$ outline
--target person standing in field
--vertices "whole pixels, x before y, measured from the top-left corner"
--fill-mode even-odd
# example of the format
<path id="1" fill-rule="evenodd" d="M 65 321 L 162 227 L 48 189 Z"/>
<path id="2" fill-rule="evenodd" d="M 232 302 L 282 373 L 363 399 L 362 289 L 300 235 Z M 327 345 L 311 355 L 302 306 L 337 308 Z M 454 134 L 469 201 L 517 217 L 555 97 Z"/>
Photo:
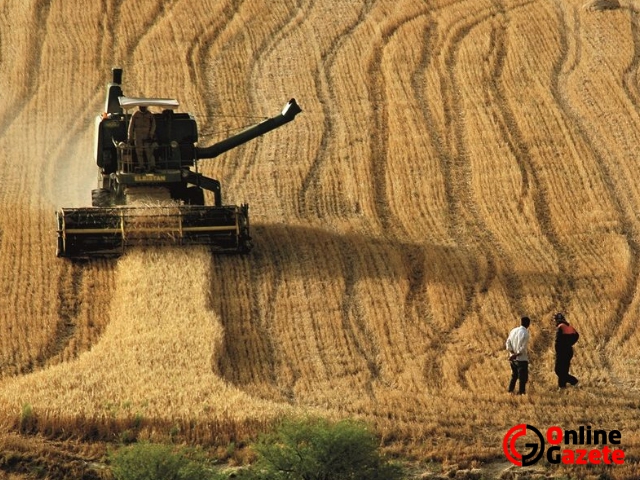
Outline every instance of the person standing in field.
<path id="1" fill-rule="evenodd" d="M 555 372 L 558 378 L 558 385 L 560 389 L 564 389 L 567 383 L 574 386 L 578 383 L 578 379 L 569 373 L 570 369 L 571 361 L 573 357 L 573 345 L 579 340 L 579 334 L 569 323 L 566 319 L 563 313 L 558 312 L 554 316 L 556 327 L 555 350 L 556 355 L 555 364 Z"/>
<path id="2" fill-rule="evenodd" d="M 521 318 L 521 325 L 511 330 L 506 341 L 506 348 L 509 353 L 509 358 L 512 374 L 508 389 L 508 393 L 514 393 L 516 385 L 519 382 L 517 394 L 521 395 L 526 393 L 526 384 L 528 380 L 528 351 L 530 318 L 525 316 Z"/>
<path id="3" fill-rule="evenodd" d="M 138 110 L 131 116 L 128 132 L 128 139 L 129 143 L 134 145 L 137 157 L 137 162 L 140 169 L 143 170 L 145 165 L 144 158 L 146 153 L 147 170 L 152 172 L 155 168 L 155 159 L 153 155 L 153 148 L 152 143 L 155 136 L 156 124 L 154 116 L 145 105 L 140 105 Z"/>

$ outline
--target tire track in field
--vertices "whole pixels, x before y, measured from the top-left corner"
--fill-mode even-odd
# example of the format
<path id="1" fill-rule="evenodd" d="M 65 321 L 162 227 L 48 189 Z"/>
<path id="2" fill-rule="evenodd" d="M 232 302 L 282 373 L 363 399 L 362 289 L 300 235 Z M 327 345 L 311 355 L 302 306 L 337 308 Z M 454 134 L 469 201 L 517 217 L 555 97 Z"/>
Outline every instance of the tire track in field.
<path id="1" fill-rule="evenodd" d="M 255 394 L 265 396 L 264 392 L 255 392 L 252 386 L 264 381 L 288 401 L 293 401 L 295 384 L 302 374 L 297 367 L 305 362 L 287 362 L 285 367 L 292 377 L 288 383 L 277 379 L 277 372 L 282 366 L 283 359 L 278 356 L 268 326 L 275 324 L 276 311 L 273 303 L 260 297 L 260 285 L 269 285 L 269 298 L 277 298 L 281 293 L 284 283 L 284 267 L 292 253 L 287 253 L 289 242 L 280 237 L 274 238 L 265 230 L 256 225 L 252 228 L 255 239 L 265 234 L 264 243 L 281 246 L 270 257 L 254 251 L 249 259 L 251 273 L 248 285 L 249 292 L 250 314 L 241 320 L 228 313 L 239 307 L 233 305 L 236 301 L 233 297 L 227 296 L 221 299 L 217 309 L 226 334 L 224 338 L 225 346 L 224 352 L 219 361 L 219 370 L 222 376 L 236 385 Z M 229 18 L 208 31 L 205 40 L 198 43 L 191 56 L 192 72 L 196 76 L 197 63 L 204 64 L 216 47 L 214 41 L 226 30 L 232 38 L 244 35 L 243 30 L 236 33 L 232 28 L 237 28 L 232 19 L 242 6 L 230 5 L 225 10 Z M 288 31 L 296 28 L 303 17 L 293 9 L 283 23 L 269 27 L 276 32 L 275 38 L 266 36 L 256 49 L 253 58 L 261 58 L 265 52 L 274 49 L 276 44 L 288 35 Z M 227 158 L 227 170 L 231 171 L 224 181 L 227 185 L 248 175 L 251 168 L 258 160 L 256 156 L 246 155 L 241 158 Z M 214 118 L 218 108 L 214 97 L 203 95 L 207 118 Z M 215 278 L 225 277 L 224 270 L 214 264 Z M 250 352 L 254 360 L 239 361 L 239 357 L 245 352 Z M 251 93 L 246 102 L 250 105 L 255 105 L 255 93 Z M 248 78 L 252 77 L 258 69 L 254 66 Z M 267 270 L 271 276 L 268 280 L 264 278 Z M 297 349 L 293 349 L 295 355 L 302 353 Z M 255 85 L 256 81 L 249 81 L 250 85 Z M 292 245 L 291 252 L 297 251 Z"/>
<path id="2" fill-rule="evenodd" d="M 640 68 L 640 11 L 632 6 L 629 6 L 630 25 L 633 44 L 633 55 L 629 64 L 623 73 L 622 80 L 622 87 L 625 94 L 633 106 L 637 113 L 640 111 L 640 91 L 638 85 L 638 72 Z M 634 323 L 630 323 L 625 327 L 623 319 L 621 317 L 619 327 L 621 340 L 618 348 L 620 348 L 634 335 L 636 327 Z M 627 180 L 623 176 L 622 180 L 624 187 L 621 191 L 633 191 L 628 186 Z M 629 303 L 629 309 L 633 303 L 633 298 Z M 636 278 L 636 283 L 640 282 L 640 278 Z M 612 334 L 609 338 L 614 338 Z"/>
<path id="3" fill-rule="evenodd" d="M 593 163 L 615 208 L 617 218 L 622 226 L 620 233 L 624 236 L 630 251 L 630 267 L 631 273 L 626 279 L 624 288 L 614 315 L 609 323 L 610 327 L 603 332 L 603 340 L 606 345 L 614 334 L 621 326 L 634 300 L 640 279 L 640 244 L 636 239 L 639 233 L 635 226 L 633 205 L 629 205 L 618 193 L 618 188 L 612 179 L 624 182 L 607 166 L 606 157 L 611 155 L 602 152 L 590 137 L 588 133 L 588 127 L 584 119 L 569 102 L 565 93 L 567 87 L 562 78 L 568 77 L 570 72 L 574 70 L 580 61 L 581 49 L 579 34 L 575 34 L 576 43 L 573 62 L 569 63 L 570 49 L 567 31 L 579 32 L 580 26 L 579 14 L 575 8 L 571 8 L 571 14 L 566 14 L 562 4 L 556 2 L 555 9 L 559 23 L 565 27 L 560 29 L 561 50 L 552 79 L 552 94 L 564 116 L 571 124 L 577 138 L 576 142 L 582 142 L 593 155 L 594 159 Z M 609 359 L 603 354 L 601 358 L 608 371 L 612 371 Z M 568 26 L 573 19 L 574 27 Z"/>
<path id="4" fill-rule="evenodd" d="M 102 30 L 100 51 L 101 53 L 100 58 L 95 58 L 98 70 L 101 71 L 106 71 L 108 66 L 104 64 L 109 58 L 114 58 L 114 52 L 117 40 L 114 36 L 116 30 L 115 28 L 119 21 L 119 10 L 117 0 L 101 0 L 102 11 L 104 12 L 102 20 Z"/>
<path id="5" fill-rule="evenodd" d="M 540 178 L 528 145 L 518 125 L 518 120 L 510 106 L 508 100 L 510 96 L 503 81 L 507 50 L 506 35 L 509 24 L 508 16 L 518 9 L 532 5 L 535 1 L 527 1 L 508 9 L 496 2 L 494 3 L 499 10 L 503 25 L 499 36 L 496 30 L 492 30 L 492 49 L 496 54 L 491 76 L 497 80 L 486 84 L 488 96 L 486 104 L 492 106 L 496 111 L 495 119 L 501 136 L 506 143 L 518 167 L 523 183 L 517 210 L 523 211 L 525 198 L 531 197 L 538 220 L 538 225 L 543 236 L 552 248 L 557 258 L 562 258 L 561 252 L 562 244 L 550 221 L 549 194 Z M 505 277 L 510 287 L 506 292 L 518 312 L 526 312 L 525 307 L 522 303 L 521 298 L 524 287 L 513 265 L 505 273 Z M 555 302 L 562 297 L 562 289 L 557 280 L 553 288 Z M 567 266 L 560 261 L 559 270 L 561 279 L 567 274 Z M 499 253 L 505 258 L 506 254 L 498 247 Z"/>
<path id="6" fill-rule="evenodd" d="M 451 238 L 459 238 L 461 233 L 469 232 L 473 240 L 470 252 L 476 251 L 475 256 L 487 259 L 484 266 L 477 262 L 473 262 L 474 277 L 483 281 L 467 286 L 466 305 L 445 334 L 449 335 L 460 328 L 471 313 L 480 310 L 483 296 L 499 276 L 503 276 L 508 286 L 505 291 L 512 310 L 523 313 L 522 295 L 523 287 L 513 263 L 504 252 L 496 238 L 476 208 L 471 191 L 467 187 L 473 174 L 467 160 L 467 147 L 464 143 L 464 114 L 456 97 L 462 86 L 457 76 L 458 68 L 457 54 L 464 40 L 488 21 L 500 21 L 491 30 L 489 56 L 493 59 L 490 76 L 497 79 L 501 78 L 506 52 L 507 9 L 494 1 L 470 19 L 462 19 L 449 29 L 450 35 L 436 51 L 445 50 L 445 70 L 441 75 L 442 80 L 441 87 L 445 103 L 445 140 L 439 137 L 436 127 L 427 129 L 432 133 L 432 142 L 436 147 L 443 165 L 447 196 L 453 222 L 449 227 Z M 517 129 L 513 113 L 508 110 L 506 91 L 496 82 L 485 82 L 485 104 L 494 111 L 493 117 L 498 123 L 500 135 L 509 146 L 518 164 L 523 181 L 523 195 L 531 189 L 529 173 L 534 170 L 520 159 L 527 155 L 526 145 Z M 458 381 L 462 387 L 467 388 L 466 371 L 472 366 L 471 362 L 464 362 L 459 366 Z M 536 199 L 538 206 L 544 205 L 545 198 L 537 195 Z M 527 1 L 509 9 L 520 8 L 532 2 Z M 426 99 L 422 99 L 423 109 L 428 110 Z M 501 336 L 502 332 L 494 331 L 493 336 Z M 431 118 L 430 123 L 435 126 L 435 120 Z"/>
<path id="7" fill-rule="evenodd" d="M 41 40 L 46 34 L 46 27 L 50 9 L 50 2 L 45 0 L 38 0 L 35 6 L 33 17 L 34 26 L 27 36 L 27 43 L 26 52 L 22 59 L 26 64 L 28 61 L 28 67 L 25 65 L 24 71 L 28 71 L 25 82 L 20 91 L 24 92 L 15 101 L 15 106 L 7 110 L 7 115 L 8 119 L 0 119 L 0 138 L 4 138 L 8 130 L 15 120 L 21 117 L 22 113 L 35 95 L 38 88 L 38 79 L 42 61 Z"/>
<path id="8" fill-rule="evenodd" d="M 275 44 L 284 35 L 283 31 L 290 30 L 303 20 L 298 10 L 303 1 L 299 0 L 279 23 L 269 23 L 270 34 L 258 40 L 252 34 L 249 39 L 257 44 L 250 58 L 246 54 L 247 47 L 240 49 L 237 54 L 246 59 L 243 69 L 243 74 L 238 80 L 233 90 L 245 94 L 242 100 L 244 108 L 254 108 L 260 102 L 256 102 L 255 83 L 252 78 L 255 70 L 255 64 L 261 57 L 265 51 L 269 50 L 269 45 Z M 236 22 L 232 19 L 238 15 L 246 4 L 249 11 L 253 8 L 251 2 L 243 2 L 237 5 L 231 2 L 226 10 L 230 16 L 228 21 L 223 22 L 218 32 L 216 41 L 209 47 L 203 49 L 200 58 L 204 61 L 209 58 L 207 54 L 212 51 L 224 53 L 220 55 L 229 56 L 229 47 L 234 51 L 235 39 L 242 40 L 247 36 L 246 30 L 251 30 L 251 25 L 241 18 Z M 245 184 L 252 168 L 259 160 L 255 152 L 258 147 L 254 141 L 242 146 L 244 155 L 231 155 L 225 157 L 225 178 L 220 180 L 227 185 Z M 208 120 L 226 116 L 215 112 L 229 111 L 229 105 L 218 108 L 219 103 L 215 96 L 213 101 L 206 101 L 206 114 Z M 247 115 L 238 115 L 234 113 L 233 117 L 240 117 L 254 120 L 259 117 L 254 113 Z M 226 38 L 226 46 L 219 45 L 219 38 Z M 203 98 L 210 98 L 210 92 L 204 92 Z M 228 31 L 228 38 L 223 34 Z M 238 108 L 231 109 L 237 113 Z M 272 114 L 270 109 L 268 115 Z"/>
<path id="9" fill-rule="evenodd" d="M 314 70 L 313 76 L 323 115 L 323 122 L 318 151 L 302 181 L 297 197 L 298 201 L 297 209 L 300 216 L 305 217 L 311 212 L 321 218 L 330 213 L 340 217 L 347 217 L 352 213 L 347 202 L 337 196 L 331 200 L 333 204 L 329 211 L 321 205 L 318 192 L 321 181 L 321 173 L 333 159 L 333 153 L 337 150 L 331 145 L 336 137 L 336 123 L 335 116 L 339 114 L 333 107 L 338 104 L 334 92 L 336 88 L 331 79 L 331 73 L 335 67 L 339 54 L 346 43 L 352 41 L 359 27 L 363 25 L 374 6 L 376 0 L 367 0 L 362 4 L 359 14 L 351 23 L 344 25 L 340 31 L 334 33 L 334 37 L 325 51 L 321 52 L 321 58 Z M 370 375 L 364 389 L 371 398 L 374 394 L 372 386 L 374 381 L 379 378 L 381 369 L 379 348 L 376 344 L 374 336 L 363 313 L 367 310 L 359 303 L 357 286 L 362 279 L 363 272 L 359 262 L 351 255 L 338 255 L 344 282 L 344 290 L 341 308 L 341 324 L 347 343 L 365 363 Z M 310 196 L 313 200 L 313 207 L 308 200 Z"/>
<path id="10" fill-rule="evenodd" d="M 331 73 L 334 68 L 339 53 L 346 43 L 352 41 L 358 28 L 365 23 L 367 17 L 372 10 L 376 0 L 367 0 L 363 3 L 357 18 L 350 24 L 345 26 L 344 30 L 336 34 L 327 51 L 322 53 L 321 59 L 314 71 L 313 75 L 323 114 L 323 124 L 318 151 L 302 181 L 298 196 L 298 214 L 303 217 L 311 213 L 323 217 L 322 209 L 318 202 L 319 195 L 313 191 L 321 184 L 320 173 L 332 159 L 331 155 L 335 150 L 331 144 L 336 135 L 335 118 L 338 113 L 331 107 L 338 104 L 334 93 L 336 89 L 331 80 Z M 349 215 L 349 206 L 344 202 L 340 202 L 336 197 L 334 210 L 337 215 Z M 315 204 L 309 206 L 308 197 L 312 198 Z"/>
<path id="11" fill-rule="evenodd" d="M 357 20 L 340 32 L 325 52 L 321 52 L 322 61 L 315 67 L 314 76 L 324 112 L 324 127 L 321 138 L 320 152 L 303 181 L 302 188 L 298 195 L 298 208 L 300 215 L 306 216 L 307 212 L 306 194 L 312 187 L 320 182 L 319 173 L 330 158 L 328 154 L 330 150 L 329 144 L 331 135 L 330 109 L 331 99 L 328 76 L 341 45 L 350 40 L 352 33 L 366 17 L 367 11 L 362 11 Z M 364 360 L 370 373 L 369 392 L 372 396 L 370 384 L 379 374 L 380 367 L 376 359 L 378 352 L 373 342 L 373 337 L 362 315 L 362 310 L 355 305 L 356 285 L 360 278 L 359 270 L 349 255 L 338 255 L 343 272 L 345 284 L 345 300 L 342 306 L 341 324 L 343 328 L 342 335 L 346 335 L 346 343 Z M 251 84 L 259 84 L 259 80 L 265 73 L 267 62 L 263 61 L 294 33 L 306 19 L 315 6 L 312 1 L 299 6 L 298 11 L 289 18 L 286 24 L 281 27 L 278 34 L 268 42 L 264 42 L 255 55 L 259 59 L 253 67 Z M 317 329 L 322 326 L 319 322 L 313 321 L 314 335 L 317 342 L 322 343 L 324 334 Z M 333 363 L 330 358 L 322 358 L 321 363 L 328 366 Z M 257 160 L 248 160 L 247 169 Z M 318 213 L 323 210 L 316 206 L 314 213 Z M 316 262 L 324 263 L 324 259 L 320 258 Z M 324 350 L 320 348 L 319 352 L 322 357 Z M 279 284 L 272 287 L 277 291 Z M 302 374 L 298 372 L 294 377 L 298 377 Z"/>
<path id="12" fill-rule="evenodd" d="M 439 39 L 438 32 L 440 24 L 437 12 L 430 12 L 430 22 L 432 26 L 427 34 L 427 41 L 424 46 L 421 63 L 424 72 L 431 68 L 439 71 L 439 86 L 442 93 L 443 119 L 444 131 L 440 131 L 437 116 L 430 103 L 425 90 L 422 86 L 423 82 L 422 78 L 416 75 L 414 90 L 423 115 L 426 126 L 425 133 L 428 137 L 442 168 L 444 184 L 445 203 L 449 211 L 449 220 L 446 224 L 450 239 L 454 240 L 456 245 L 460 243 L 457 207 L 449 165 L 451 161 L 451 150 L 448 143 L 450 135 L 447 131 L 452 123 L 452 105 L 454 101 L 453 94 L 443 75 L 442 68 L 438 65 L 436 56 L 441 55 L 445 48 L 447 39 Z M 464 303 L 458 315 L 448 327 L 437 329 L 433 339 L 429 342 L 426 350 L 423 370 L 426 382 L 438 389 L 442 387 L 443 375 L 442 364 L 443 360 L 441 352 L 446 346 L 442 344 L 442 339 L 458 328 L 470 311 L 474 288 L 474 283 L 469 283 L 463 290 Z M 458 254 L 446 257 L 452 259 L 452 270 L 465 269 L 464 261 L 458 262 Z M 441 29 L 453 34 L 460 27 L 456 25 Z M 479 266 L 474 263 L 472 267 L 476 278 Z M 459 0 L 446 6 L 451 7 L 456 3 L 463 4 L 465 0 Z M 418 283 L 411 290 L 418 291 Z M 471 259 L 471 254 L 467 251 L 467 257 Z M 425 280 L 415 280 L 421 283 Z"/>
<path id="13" fill-rule="evenodd" d="M 332 84 L 331 73 L 335 67 L 339 53 L 346 43 L 352 41 L 358 28 L 362 25 L 373 8 L 376 0 L 368 0 L 363 3 L 356 19 L 334 35 L 334 39 L 323 54 L 313 74 L 319 98 L 319 102 L 323 110 L 323 126 L 318 151 L 303 180 L 298 195 L 298 215 L 305 216 L 310 211 L 322 218 L 323 210 L 317 200 L 319 196 L 312 191 L 317 190 L 321 182 L 320 175 L 331 161 L 331 153 L 337 149 L 332 146 L 332 139 L 336 138 L 335 117 L 338 113 L 331 107 L 338 104 L 334 92 L 338 88 Z M 364 314 L 366 310 L 359 302 L 357 285 L 362 279 L 362 270 L 352 255 L 341 255 L 342 276 L 344 280 L 344 289 L 341 310 L 342 326 L 348 343 L 366 363 L 370 375 L 365 388 L 368 395 L 373 398 L 373 382 L 379 378 L 381 369 L 379 348 L 374 340 L 375 336 L 369 327 Z M 336 197 L 333 212 L 336 216 L 346 217 L 350 215 L 348 203 Z M 314 207 L 310 209 L 307 200 L 309 195 L 316 199 Z"/>
<path id="14" fill-rule="evenodd" d="M 257 47 L 253 57 L 255 61 L 251 64 L 250 71 L 246 78 L 249 89 L 248 96 L 248 105 L 253 106 L 260 105 L 258 90 L 261 79 L 269 75 L 269 69 L 264 66 L 268 63 L 266 59 L 272 52 L 277 50 L 279 45 L 283 43 L 296 32 L 305 21 L 315 5 L 315 0 L 297 0 L 290 9 L 289 14 L 279 23 L 272 26 L 273 35 L 265 37 Z M 241 168 L 234 168 L 234 178 L 244 182 L 248 180 L 249 175 L 253 167 L 262 160 L 256 153 L 259 146 L 257 143 L 251 145 L 254 155 L 247 155 L 243 158 Z"/>
<path id="15" fill-rule="evenodd" d="M 380 70 L 386 45 L 372 47 L 374 53 L 368 62 L 367 73 L 371 102 L 376 106 L 372 113 L 370 122 L 376 135 L 370 142 L 370 170 L 372 174 L 372 189 L 374 193 L 374 210 L 376 218 L 385 234 L 389 235 L 398 230 L 393 219 L 393 214 L 387 197 L 386 172 L 385 162 L 389 154 L 388 135 L 388 111 L 386 99 L 386 87 L 384 77 Z M 452 45 L 445 44 L 434 47 L 434 51 L 445 51 L 447 71 L 442 72 L 442 89 L 444 93 L 445 111 L 452 116 L 444 121 L 448 130 L 447 138 L 453 143 L 457 142 L 458 152 L 461 146 L 458 140 L 462 130 L 456 130 L 455 113 L 455 84 L 452 72 L 454 66 L 457 47 L 471 29 L 471 25 L 464 18 L 451 29 L 452 33 L 448 38 Z M 472 286 L 470 286 L 465 296 L 467 305 L 454 322 L 451 331 L 460 327 L 472 303 Z M 457 191 L 446 188 L 448 203 L 454 211 L 451 218 L 463 218 L 458 214 L 462 209 L 458 208 Z M 440 145 L 439 151 L 445 154 L 440 158 L 448 160 L 454 153 L 441 143 L 442 140 L 431 129 L 433 145 Z M 414 270 L 414 282 L 411 288 L 416 293 L 419 284 L 424 283 L 424 273 Z M 430 375 L 436 374 L 441 370 L 440 359 L 437 366 L 433 365 L 434 358 L 426 358 L 426 365 L 432 365 L 426 371 Z M 395 25 L 387 29 L 386 44 L 400 25 Z M 448 187 L 452 187 L 454 183 L 448 174 L 452 170 L 445 170 L 444 176 Z M 412 254 L 408 254 L 407 261 L 412 262 Z M 437 342 L 440 335 L 436 335 L 433 341 Z M 452 238 L 457 238 L 456 233 L 452 232 Z M 451 81 L 445 82 L 446 77 Z M 476 265 L 476 272 L 480 271 Z"/>
<path id="16" fill-rule="evenodd" d="M 481 297 L 486 293 L 497 276 L 496 259 L 492 252 L 494 243 L 488 230 L 475 210 L 474 200 L 468 188 L 472 173 L 467 160 L 468 156 L 464 142 L 464 111 L 457 98 L 461 89 L 460 82 L 457 78 L 457 56 L 464 40 L 476 27 L 491 18 L 497 12 L 493 5 L 482 9 L 472 17 L 464 17 L 448 28 L 450 33 L 445 39 L 442 48 L 444 60 L 444 71 L 440 71 L 441 89 L 444 95 L 445 127 L 445 139 L 433 138 L 434 142 L 442 144 L 438 149 L 441 155 L 447 202 L 451 210 L 451 222 L 449 227 L 453 238 L 464 238 L 469 240 L 469 254 L 474 258 L 484 258 L 484 265 L 477 261 L 471 261 L 471 267 L 474 273 L 475 282 L 466 287 L 466 296 L 465 305 L 450 326 L 449 335 L 461 328 L 467 317 L 478 310 Z M 468 361 L 462 363 L 458 368 L 457 380 L 462 388 L 468 388 L 465 373 L 471 365 Z"/>
<path id="17" fill-rule="evenodd" d="M 225 4 L 221 15 L 211 22 L 203 32 L 193 39 L 188 50 L 188 61 L 187 66 L 190 83 L 196 87 L 199 99 L 204 107 L 204 117 L 207 123 L 216 118 L 216 112 L 223 111 L 218 105 L 216 92 L 208 91 L 207 83 L 204 77 L 203 68 L 208 62 L 212 51 L 219 51 L 224 52 L 224 46 L 220 46 L 218 39 L 222 38 L 224 32 L 234 27 L 233 19 L 246 3 L 242 0 L 238 3 L 230 1 Z"/>
<path id="18" fill-rule="evenodd" d="M 640 110 L 640 92 L 638 88 L 638 71 L 640 67 L 640 12 L 630 7 L 630 22 L 632 37 L 634 48 L 633 56 L 631 61 L 623 73 L 622 84 L 626 95 L 634 106 L 636 110 Z"/>
<path id="19" fill-rule="evenodd" d="M 421 57 L 411 81 L 413 91 L 426 126 L 425 131 L 437 156 L 441 161 L 446 155 L 446 149 L 438 132 L 434 111 L 431 110 L 424 86 L 424 76 L 430 68 L 437 68 L 434 62 L 434 57 L 439 48 L 437 40 L 438 25 L 433 12 L 428 15 L 428 21 L 424 36 L 425 40 L 422 46 Z M 425 266 L 426 258 L 425 246 L 412 252 L 407 252 L 407 264 L 410 270 L 410 285 L 405 301 L 407 310 L 415 307 L 417 315 L 426 319 L 434 316 L 430 308 L 431 303 L 425 287 L 428 280 Z M 428 342 L 424 352 L 423 369 L 423 375 L 427 383 L 438 389 L 442 388 L 443 373 L 442 368 L 442 339 L 448 332 L 431 322 L 430 327 L 434 330 L 434 334 Z M 451 269 L 456 270 L 455 261 L 459 255 L 446 255 L 447 262 L 453 263 Z M 455 237 L 450 224 L 446 224 L 449 232 L 447 240 L 455 242 Z M 471 284 L 466 290 L 464 297 L 469 299 Z M 450 209 L 451 201 L 447 200 L 446 204 Z M 448 191 L 447 184 L 445 180 L 445 191 Z M 466 311 L 466 304 L 462 311 Z"/>
<path id="20" fill-rule="evenodd" d="M 417 65 L 407 72 L 412 91 L 411 98 L 415 100 L 423 113 L 420 121 L 427 122 L 426 118 L 427 102 L 425 98 L 423 77 L 431 64 L 431 56 L 436 50 L 434 43 L 436 24 L 429 16 L 434 15 L 425 6 L 417 11 L 397 18 L 392 18 L 382 29 L 382 36 L 385 40 L 379 45 L 373 44 L 375 53 L 368 65 L 368 83 L 371 87 L 374 108 L 372 114 L 375 135 L 371 143 L 370 164 L 375 201 L 374 212 L 384 234 L 385 238 L 402 239 L 410 238 L 410 233 L 393 211 L 387 188 L 387 171 L 390 161 L 393 157 L 388 141 L 390 120 L 387 105 L 393 105 L 393 99 L 387 98 L 387 84 L 383 70 L 383 59 L 393 47 L 398 38 L 404 38 L 403 29 L 424 28 L 424 42 L 413 48 L 419 48 Z M 440 343 L 444 332 L 433 322 L 428 320 L 434 318 L 427 290 L 427 264 L 429 257 L 426 250 L 430 245 L 408 245 L 403 248 L 398 248 L 395 253 L 401 257 L 405 270 L 407 286 L 403 304 L 404 317 L 415 324 L 411 328 L 407 325 L 404 344 L 408 354 L 422 364 L 429 365 L 428 369 L 418 366 L 431 379 L 442 376 L 437 373 L 440 368 L 439 352 L 442 347 Z M 415 336 L 424 339 L 426 343 L 415 342 Z M 448 238 L 447 243 L 453 239 Z"/>
<path id="21" fill-rule="evenodd" d="M 504 23 L 501 36 L 496 34 L 496 30 L 492 31 L 492 48 L 495 52 L 495 59 L 492 76 L 497 80 L 486 84 L 490 98 L 485 104 L 494 106 L 496 114 L 494 117 L 501 136 L 506 143 L 518 167 L 523 183 L 517 210 L 523 212 L 525 198 L 531 198 L 536 212 L 537 222 L 543 237 L 555 253 L 554 257 L 559 259 L 559 273 L 551 287 L 553 294 L 553 301 L 562 304 L 563 292 L 562 279 L 568 277 L 568 268 L 563 260 L 563 246 L 551 222 L 551 213 L 549 205 L 549 193 L 540 177 L 526 140 L 518 125 L 518 118 L 509 105 L 510 96 L 503 81 L 507 49 L 506 36 L 509 20 L 508 16 L 518 9 L 523 8 L 535 3 L 535 1 L 527 1 L 508 9 L 495 2 Z M 504 274 L 509 287 L 505 291 L 515 309 L 523 315 L 527 314 L 526 309 L 521 300 L 524 287 L 516 269 L 512 266 Z M 549 329 L 543 329 L 539 332 L 535 351 L 542 352 L 548 350 L 552 337 Z M 494 331 L 494 336 L 501 337 L 504 332 Z M 506 259 L 506 254 L 498 246 L 498 250 Z M 494 330 L 499 327 L 495 323 Z"/>

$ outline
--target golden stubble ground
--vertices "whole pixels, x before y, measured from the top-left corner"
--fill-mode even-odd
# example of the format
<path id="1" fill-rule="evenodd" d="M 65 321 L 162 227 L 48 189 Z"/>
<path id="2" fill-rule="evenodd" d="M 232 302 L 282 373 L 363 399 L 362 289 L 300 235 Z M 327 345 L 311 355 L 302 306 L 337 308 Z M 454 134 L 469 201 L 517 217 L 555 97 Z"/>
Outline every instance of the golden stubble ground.
<path id="1" fill-rule="evenodd" d="M 109 2 L 77 8 L 65 1 L 6 1 L 0 13 L 0 163 L 0 284 L 0 399 L 3 425 L 17 425 L 28 406 L 41 432 L 81 436 L 136 427 L 151 437 L 184 433 L 193 442 L 212 443 L 251 435 L 288 413 L 359 417 L 373 424 L 391 452 L 449 461 L 501 459 L 501 438 L 513 424 L 618 429 L 631 462 L 638 454 L 638 308 L 640 190 L 638 186 L 638 7 L 629 1 L 612 10 L 591 9 L 582 2 L 481 1 L 251 2 Z M 95 180 L 91 137 L 93 117 L 102 109 L 104 86 L 114 65 L 123 66 L 125 94 L 178 98 L 198 119 L 202 144 L 211 143 L 259 117 L 272 116 L 293 95 L 305 110 L 292 124 L 201 166 L 206 175 L 221 179 L 226 203 L 250 202 L 256 248 L 248 257 L 213 257 L 205 250 L 133 249 L 120 259 L 73 263 L 54 258 L 54 208 L 88 205 Z M 507 333 L 525 313 L 532 318 L 531 381 L 527 398 L 513 398 L 505 393 L 509 372 L 503 349 Z M 563 394 L 554 388 L 551 314 L 561 309 L 582 334 L 573 365 L 581 387 Z"/>

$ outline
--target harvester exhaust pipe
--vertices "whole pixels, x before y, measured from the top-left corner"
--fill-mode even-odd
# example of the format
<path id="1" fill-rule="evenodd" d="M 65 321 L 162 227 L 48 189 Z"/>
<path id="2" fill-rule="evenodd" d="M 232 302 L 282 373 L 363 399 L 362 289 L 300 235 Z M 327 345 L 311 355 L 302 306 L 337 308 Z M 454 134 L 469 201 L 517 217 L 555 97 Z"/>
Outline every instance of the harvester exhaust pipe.
<path id="1" fill-rule="evenodd" d="M 123 69 L 119 67 L 114 67 L 112 70 L 112 83 L 120 85 L 122 84 L 122 77 Z"/>

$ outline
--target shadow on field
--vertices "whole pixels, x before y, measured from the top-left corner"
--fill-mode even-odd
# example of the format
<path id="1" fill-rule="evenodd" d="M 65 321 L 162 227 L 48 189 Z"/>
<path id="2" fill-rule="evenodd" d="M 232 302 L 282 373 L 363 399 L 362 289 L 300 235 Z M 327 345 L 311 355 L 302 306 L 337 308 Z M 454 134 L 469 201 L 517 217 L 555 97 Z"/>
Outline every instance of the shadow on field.
<path id="1" fill-rule="evenodd" d="M 292 387 L 300 376 L 297 371 L 298 365 L 286 364 L 274 342 L 279 340 L 279 334 L 273 331 L 276 317 L 290 300 L 291 312 L 309 315 L 305 295 L 314 296 L 314 303 L 318 304 L 319 290 L 341 289 L 343 297 L 337 301 L 333 298 L 330 304 L 341 305 L 343 325 L 353 327 L 353 315 L 360 316 L 358 338 L 366 337 L 369 322 L 363 317 L 362 290 L 358 290 L 358 283 L 373 279 L 397 285 L 404 298 L 397 298 L 398 303 L 421 316 L 428 307 L 427 285 L 439 284 L 440 292 L 456 292 L 458 319 L 451 319 L 452 329 L 463 320 L 476 303 L 471 300 L 475 295 L 484 295 L 498 276 L 505 275 L 501 283 L 512 290 L 508 295 L 513 298 L 531 290 L 544 295 L 556 280 L 555 276 L 530 272 L 503 272 L 464 246 L 443 246 L 405 242 L 383 237 L 374 238 L 358 233 L 339 234 L 318 228 L 284 225 L 253 225 L 252 231 L 255 247 L 247 256 L 212 256 L 211 308 L 219 316 L 225 330 L 223 350 L 213 359 L 213 369 L 222 377 L 253 395 L 286 401 L 293 399 Z M 375 354 L 366 348 L 376 346 L 368 345 L 361 352 L 370 368 L 372 377 L 376 377 Z"/>

